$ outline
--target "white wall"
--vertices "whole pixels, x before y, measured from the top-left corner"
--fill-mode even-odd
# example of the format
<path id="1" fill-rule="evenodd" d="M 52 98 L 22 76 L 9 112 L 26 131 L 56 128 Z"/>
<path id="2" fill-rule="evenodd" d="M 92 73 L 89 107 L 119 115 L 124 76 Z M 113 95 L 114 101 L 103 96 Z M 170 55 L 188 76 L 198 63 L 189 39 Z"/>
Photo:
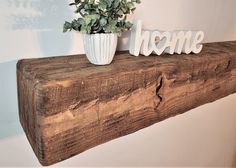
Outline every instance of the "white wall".
<path id="1" fill-rule="evenodd" d="M 109 165 L 118 166 L 220 166 L 229 166 L 236 165 L 236 94 L 229 97 L 193 110 L 188 113 L 168 120 L 129 136 L 111 142 L 103 145 L 84 153 L 58 165 L 60 166 L 73 165 L 105 166 Z M 15 64 L 18 59 L 27 58 L 74 54 L 84 52 L 80 34 L 74 32 L 65 34 L 62 33 L 62 26 L 65 20 L 70 20 L 74 17 L 73 10 L 67 6 L 68 0 L 1 0 L 0 3 L 0 150 L 0 165 L 25 166 L 39 165 L 19 125 L 18 118 L 15 71 Z M 166 30 L 181 29 L 204 30 L 206 35 L 205 42 L 236 40 L 236 0 L 143 0 L 142 4 L 138 7 L 134 15 L 130 19 L 137 18 L 142 20 L 144 24 L 144 28 L 156 28 Z M 119 49 L 127 49 L 128 33 L 125 33 L 119 44 Z"/>

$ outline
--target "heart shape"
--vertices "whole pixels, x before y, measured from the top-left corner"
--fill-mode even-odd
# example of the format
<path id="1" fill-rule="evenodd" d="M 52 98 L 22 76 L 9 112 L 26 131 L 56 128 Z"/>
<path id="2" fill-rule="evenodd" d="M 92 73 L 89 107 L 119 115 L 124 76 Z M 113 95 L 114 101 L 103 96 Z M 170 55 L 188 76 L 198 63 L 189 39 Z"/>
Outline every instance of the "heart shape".
<path id="1" fill-rule="evenodd" d="M 153 31 L 151 37 L 151 45 L 153 49 L 153 52 L 158 55 L 161 55 L 169 45 L 169 43 L 171 36 L 170 32 L 163 32 L 157 31 Z M 157 40 L 157 39 L 159 39 L 158 43 Z"/>

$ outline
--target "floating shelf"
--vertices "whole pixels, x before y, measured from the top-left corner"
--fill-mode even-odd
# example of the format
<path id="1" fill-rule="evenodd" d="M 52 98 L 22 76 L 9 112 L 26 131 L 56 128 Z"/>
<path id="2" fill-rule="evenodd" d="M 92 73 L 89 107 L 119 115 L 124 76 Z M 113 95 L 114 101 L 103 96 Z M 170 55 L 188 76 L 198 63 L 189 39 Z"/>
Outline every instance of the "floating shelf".
<path id="1" fill-rule="evenodd" d="M 206 44 L 201 54 L 197 55 L 170 55 L 143 57 L 145 56 L 135 57 L 131 56 L 126 52 L 121 52 L 117 53 L 112 64 L 107 66 L 95 66 L 89 63 L 84 55 L 67 56 L 47 58 L 19 60 L 17 66 L 19 109 L 19 113 L 21 124 L 34 151 L 42 165 L 50 165 L 58 162 L 80 153 L 88 149 L 111 140 L 134 132 L 168 118 L 185 112 L 199 106 L 219 99 L 236 92 L 236 42 L 224 42 L 216 43 Z"/>

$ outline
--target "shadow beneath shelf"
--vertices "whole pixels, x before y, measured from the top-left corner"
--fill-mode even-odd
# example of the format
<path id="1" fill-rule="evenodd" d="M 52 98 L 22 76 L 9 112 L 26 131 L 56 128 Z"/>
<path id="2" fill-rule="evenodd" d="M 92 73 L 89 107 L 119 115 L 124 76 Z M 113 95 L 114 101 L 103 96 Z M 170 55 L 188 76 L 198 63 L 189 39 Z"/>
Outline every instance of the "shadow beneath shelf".
<path id="1" fill-rule="evenodd" d="M 8 62 L 2 63 L 0 63 L 0 80 L 1 78 L 0 85 L 0 135 L 0 139 L 22 133 L 22 130 L 20 126 L 18 115 L 17 91 L 16 80 L 16 66 L 17 60 Z"/>

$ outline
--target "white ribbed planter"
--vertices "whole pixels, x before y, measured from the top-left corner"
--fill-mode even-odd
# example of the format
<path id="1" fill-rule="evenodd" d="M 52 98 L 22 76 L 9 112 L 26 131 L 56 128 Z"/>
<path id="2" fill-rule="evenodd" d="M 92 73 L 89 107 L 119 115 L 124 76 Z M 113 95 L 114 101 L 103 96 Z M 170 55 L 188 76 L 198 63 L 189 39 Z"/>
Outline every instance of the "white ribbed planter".
<path id="1" fill-rule="evenodd" d="M 84 47 L 86 55 L 88 59 L 92 64 L 99 65 L 106 65 L 111 63 L 114 57 L 117 45 L 117 41 L 118 39 L 117 34 L 114 34 L 110 33 L 112 34 L 85 34 L 83 35 Z"/>

